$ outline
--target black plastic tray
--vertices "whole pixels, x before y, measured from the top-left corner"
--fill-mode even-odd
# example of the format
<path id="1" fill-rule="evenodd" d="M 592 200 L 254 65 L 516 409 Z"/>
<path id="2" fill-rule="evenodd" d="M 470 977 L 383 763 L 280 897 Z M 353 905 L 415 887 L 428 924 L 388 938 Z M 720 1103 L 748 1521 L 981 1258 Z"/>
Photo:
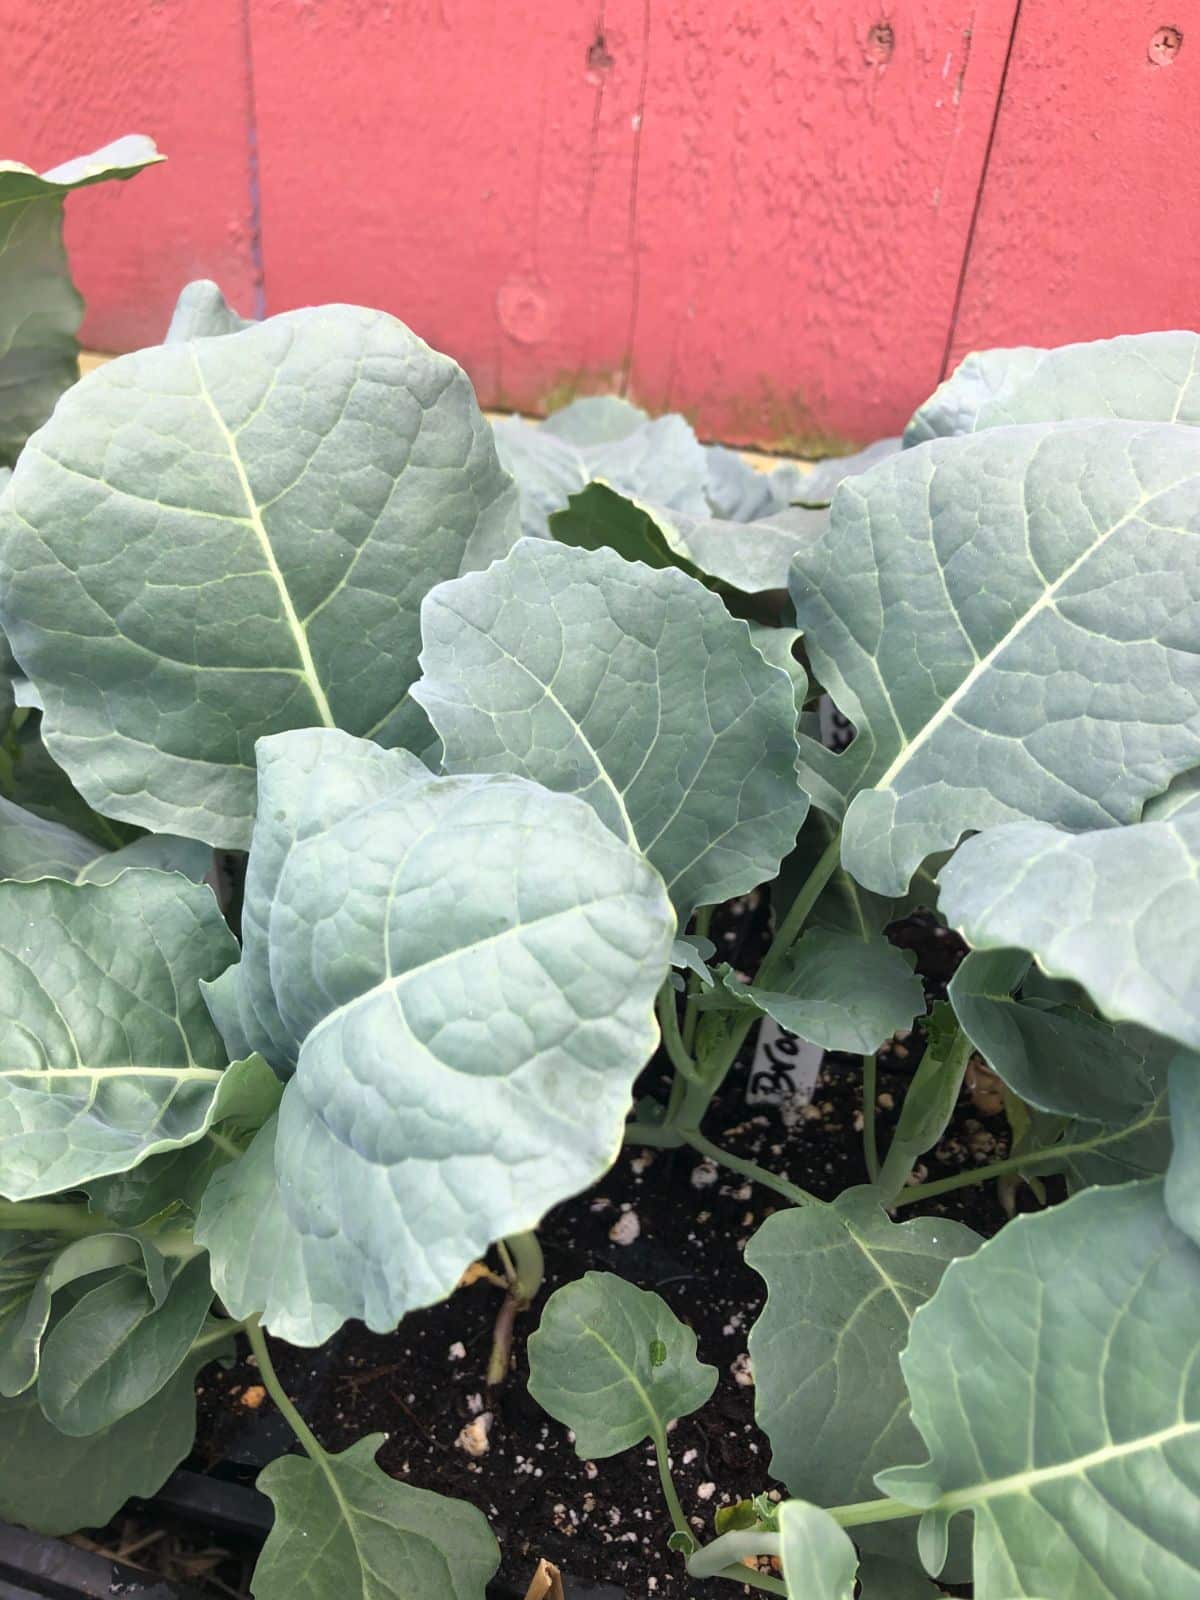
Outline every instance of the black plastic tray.
<path id="1" fill-rule="evenodd" d="M 63 1541 L 0 1523 L 0 1600 L 158 1600 L 196 1600 L 198 1589 L 175 1585 Z M 270 1502 L 251 1485 L 184 1469 L 176 1471 L 147 1505 L 171 1521 L 194 1523 L 205 1530 L 253 1545 L 262 1544 L 274 1518 Z M 563 1579 L 567 1600 L 628 1600 L 624 1588 L 575 1582 L 568 1577 Z M 524 1600 L 524 1591 L 495 1583 L 488 1586 L 488 1600 Z"/>

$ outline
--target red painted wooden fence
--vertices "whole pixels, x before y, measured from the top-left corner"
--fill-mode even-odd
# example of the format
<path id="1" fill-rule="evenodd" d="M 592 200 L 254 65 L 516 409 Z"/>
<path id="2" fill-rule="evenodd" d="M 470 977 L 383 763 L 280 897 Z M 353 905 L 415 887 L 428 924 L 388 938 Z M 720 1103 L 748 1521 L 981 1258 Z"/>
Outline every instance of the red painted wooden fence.
<path id="1" fill-rule="evenodd" d="M 963 351 L 992 343 L 1046 343 L 1200 321 L 1200 21 L 1140 0 L 687 0 L 51 0 L 0 0 L 7 94 L 0 103 L 0 151 L 44 167 L 130 130 L 152 133 L 171 160 L 128 184 L 89 190 L 70 201 L 68 238 L 89 306 L 84 338 L 113 350 L 159 338 L 182 282 L 209 275 L 248 313 L 341 298 L 390 308 L 468 368 L 486 404 L 536 410 L 579 390 L 622 388 L 651 407 L 685 410 L 706 436 L 795 448 L 892 432 Z"/>

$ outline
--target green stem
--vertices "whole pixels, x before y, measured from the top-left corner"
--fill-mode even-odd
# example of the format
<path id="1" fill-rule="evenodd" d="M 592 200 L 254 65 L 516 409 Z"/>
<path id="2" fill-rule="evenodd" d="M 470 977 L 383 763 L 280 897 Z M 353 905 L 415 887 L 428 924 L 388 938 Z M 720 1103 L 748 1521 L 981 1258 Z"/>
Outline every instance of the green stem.
<path id="1" fill-rule="evenodd" d="M 684 1142 L 678 1129 L 666 1123 L 643 1123 L 631 1122 L 626 1124 L 622 1141 L 627 1145 L 663 1149 L 679 1148 Z"/>
<path id="2" fill-rule="evenodd" d="M 107 1217 L 89 1212 L 85 1205 L 63 1204 L 50 1201 L 0 1201 L 0 1231 L 23 1230 L 42 1232 L 60 1232 L 79 1237 L 120 1230 Z"/>
<path id="3" fill-rule="evenodd" d="M 535 1298 L 542 1286 L 545 1274 L 544 1255 L 535 1231 L 528 1231 L 500 1240 L 497 1247 L 509 1278 L 511 1293 L 518 1302 L 526 1306 Z"/>
<path id="4" fill-rule="evenodd" d="M 240 1331 L 247 1330 L 248 1320 L 221 1319 L 220 1323 L 203 1331 L 194 1339 L 191 1348 L 193 1352 L 221 1344 Z"/>
<path id="5" fill-rule="evenodd" d="M 696 1031 L 699 1019 L 698 999 L 701 991 L 701 981 L 694 972 L 688 972 L 688 991 L 682 1033 L 683 1045 L 689 1056 L 693 1055 Z M 703 907 L 696 913 L 694 931 L 697 937 L 708 938 L 715 907 Z"/>
<path id="6" fill-rule="evenodd" d="M 679 1127 L 678 1132 L 685 1143 L 716 1162 L 762 1186 L 769 1188 L 798 1205 L 828 1206 L 827 1202 L 751 1161 L 735 1156 L 709 1141 L 695 1129 Z"/>
<path id="7" fill-rule="evenodd" d="M 923 1113 L 914 1126 L 909 1116 L 913 1090 L 911 1086 L 897 1129 L 875 1184 L 880 1202 L 886 1209 L 894 1206 L 905 1189 L 914 1161 L 937 1143 L 948 1124 L 962 1084 L 973 1047 L 968 1035 L 959 1026 L 949 1047 L 941 1057 L 933 1057 L 931 1063 L 940 1096 L 944 1088 L 947 1097 L 934 1121 L 928 1120 L 933 1103 L 926 1098 L 922 1103 Z M 927 1057 L 918 1069 L 918 1079 L 924 1076 Z"/>
<path id="8" fill-rule="evenodd" d="M 914 1507 L 887 1497 L 863 1502 L 853 1503 L 828 1509 L 828 1515 L 843 1528 L 859 1526 L 924 1515 L 923 1508 Z"/>
<path id="9" fill-rule="evenodd" d="M 245 1331 L 256 1361 L 265 1388 L 308 1456 L 329 1476 L 326 1453 L 284 1390 L 274 1368 L 262 1329 L 257 1317 L 247 1320 Z"/>
<path id="10" fill-rule="evenodd" d="M 1037 1164 L 1050 1168 L 1058 1164 L 1062 1155 L 1077 1149 L 1088 1149 L 1089 1144 L 1077 1146 L 1064 1146 L 1061 1151 L 1055 1150 L 1028 1153 L 975 1169 L 960 1172 L 948 1177 L 905 1188 L 889 1204 L 890 1210 L 936 1197 L 963 1187 L 978 1185 L 1011 1173 L 1030 1172 Z"/>
<path id="11" fill-rule="evenodd" d="M 695 1536 L 687 1521 L 670 1470 L 666 1432 L 657 1428 L 653 1436 L 658 1473 L 663 1493 L 675 1532 L 694 1542 Z"/>
<path id="12" fill-rule="evenodd" d="M 693 1084 L 699 1081 L 698 1069 L 684 1045 L 680 1030 L 674 990 L 668 979 L 659 990 L 656 1005 L 664 1047 L 671 1062 L 677 1073 Z"/>
<path id="13" fill-rule="evenodd" d="M 839 863 L 840 857 L 840 830 L 832 838 L 797 895 L 776 934 L 755 978 L 756 986 L 769 988 L 803 928 L 808 916 Z M 702 1050 L 699 1066 L 705 1098 L 701 1114 L 725 1078 L 751 1028 L 761 1018 L 757 1012 L 747 1010 L 724 1019 L 725 1033 L 714 1040 L 710 1048 Z M 669 1120 L 681 1120 L 687 1125 L 698 1125 L 701 1116 L 680 1115 Z"/>
<path id="14" fill-rule="evenodd" d="M 864 1157 L 870 1183 L 878 1182 L 880 1168 L 877 1141 L 877 1060 L 875 1053 L 862 1056 L 863 1070 L 863 1145 Z"/>
<path id="15" fill-rule="evenodd" d="M 529 1231 L 498 1241 L 497 1250 L 503 1263 L 508 1283 L 508 1289 L 494 1325 L 492 1346 L 485 1379 L 489 1388 L 499 1387 L 505 1380 L 510 1368 L 513 1337 L 516 1317 L 527 1309 L 539 1291 L 544 1280 L 544 1256 L 535 1232 Z"/>
<path id="16" fill-rule="evenodd" d="M 833 836 L 797 895 L 776 934 L 755 978 L 756 986 L 767 988 L 801 932 L 809 915 L 840 862 L 840 829 Z"/>

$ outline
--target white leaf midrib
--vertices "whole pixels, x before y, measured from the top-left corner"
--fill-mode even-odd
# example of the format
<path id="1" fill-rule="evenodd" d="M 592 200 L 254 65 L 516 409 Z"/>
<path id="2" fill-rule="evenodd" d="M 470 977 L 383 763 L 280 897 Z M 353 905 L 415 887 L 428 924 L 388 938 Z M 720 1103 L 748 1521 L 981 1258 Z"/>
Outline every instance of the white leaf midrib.
<path id="1" fill-rule="evenodd" d="M 1114 1442 L 1090 1452 L 1046 1467 L 1030 1468 L 1003 1478 L 976 1484 L 943 1494 L 928 1510 L 956 1511 L 1017 1494 L 1029 1494 L 1040 1485 L 1075 1477 L 1083 1477 L 1091 1471 L 1115 1461 L 1146 1452 L 1158 1450 L 1177 1439 L 1200 1435 L 1200 1421 L 1182 1420 L 1168 1427 L 1119 1444 Z"/>
<path id="2" fill-rule="evenodd" d="M 194 344 L 189 344 L 188 348 L 199 386 L 200 395 L 208 409 L 225 443 L 246 503 L 248 522 L 258 539 L 272 579 L 279 594 L 287 626 L 295 644 L 304 676 L 323 724 L 331 729 L 337 726 L 320 679 L 305 628 L 297 612 L 262 518 L 261 509 L 253 493 L 240 453 L 236 437 L 220 412 L 207 385 Z"/>
<path id="3" fill-rule="evenodd" d="M 962 700 L 1033 620 L 1048 610 L 1052 610 L 1061 590 L 1113 535 L 1129 524 L 1151 502 L 1192 480 L 1196 474 L 1190 472 L 1186 477 L 1175 482 L 1157 487 L 1124 512 L 1112 525 L 1102 531 L 1037 598 L 995 644 L 981 657 L 972 649 L 976 663 L 912 739 L 905 742 L 885 771 L 871 787 L 885 790 L 942 724 L 951 717 Z M 951 609 L 961 625 L 957 610 L 952 604 Z"/>

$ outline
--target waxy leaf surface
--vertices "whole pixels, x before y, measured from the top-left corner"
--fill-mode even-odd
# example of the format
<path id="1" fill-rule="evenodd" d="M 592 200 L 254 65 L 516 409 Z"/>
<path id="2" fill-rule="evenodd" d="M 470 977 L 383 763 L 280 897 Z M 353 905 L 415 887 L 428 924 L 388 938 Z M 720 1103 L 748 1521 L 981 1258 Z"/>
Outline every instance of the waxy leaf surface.
<path id="1" fill-rule="evenodd" d="M 998 429 L 901 453 L 841 487 L 828 534 L 795 559 L 790 590 L 814 672 L 858 732 L 846 753 L 836 756 L 805 740 L 802 759 L 847 800 L 842 862 L 868 889 L 899 896 L 923 858 L 954 845 L 965 831 L 1028 817 L 1078 831 L 1136 821 L 1145 802 L 1200 758 L 1200 665 L 1193 647 L 1194 617 L 1200 598 L 1200 435 L 1191 429 L 1156 424 L 1085 422 Z"/>
<path id="2" fill-rule="evenodd" d="M 744 1259 L 767 1283 L 768 1299 L 748 1337 L 754 1371 L 756 1419 L 772 1443 L 771 1470 L 795 1495 L 833 1505 L 872 1498 L 874 1473 L 907 1457 L 917 1441 L 899 1363 L 915 1313 L 933 1294 L 950 1262 L 977 1249 L 980 1239 L 962 1224 L 938 1218 L 892 1223 L 870 1188 L 847 1189 L 833 1205 L 796 1207 L 776 1213 L 757 1230 L 747 1247 Z M 912 1529 L 887 1524 L 859 1531 L 878 1548 L 912 1547 Z"/>
<path id="3" fill-rule="evenodd" d="M 123 1227 L 139 1227 L 167 1210 L 182 1206 L 195 1217 L 210 1179 L 229 1161 L 229 1145 L 240 1146 L 270 1119 L 277 1108 L 283 1087 L 277 1075 L 260 1055 L 232 1062 L 222 1075 L 208 1121 L 208 1130 L 220 1131 L 220 1140 L 205 1138 L 151 1156 L 133 1168 L 89 1181 L 84 1186 L 91 1209 Z"/>
<path id="4" fill-rule="evenodd" d="M 709 467 L 706 454 L 686 420 L 677 414 L 650 420 L 645 413 L 613 396 L 579 400 L 537 427 L 517 417 L 499 419 L 493 425 L 498 455 L 504 467 L 514 475 L 520 493 L 522 530 L 530 537 L 549 538 L 549 518 L 566 507 L 570 497 L 599 479 L 621 494 L 702 516 L 707 515 Z"/>
<path id="5" fill-rule="evenodd" d="M 1011 347 L 971 353 L 916 411 L 904 430 L 902 445 L 907 448 L 933 438 L 974 432 L 979 415 L 1033 374 L 1047 353 L 1044 349 L 1035 347 Z"/>
<path id="6" fill-rule="evenodd" d="M 213 1286 L 230 1316 L 241 1319 L 260 1314 L 274 1335 L 298 1346 L 316 1347 L 328 1341 L 346 1318 L 345 1305 L 355 1301 L 354 1269 L 293 1223 L 285 1206 L 276 1174 L 275 1157 L 278 1118 L 272 1115 L 240 1159 L 213 1174 L 203 1193 L 195 1230 L 196 1241 L 210 1251 Z"/>
<path id="7" fill-rule="evenodd" d="M 33 1389 L 15 1400 L 0 1401 L 0 1517 L 46 1534 L 65 1534 L 81 1528 L 103 1527 L 130 1496 L 151 1497 L 192 1449 L 195 1435 L 195 1380 L 198 1369 L 224 1352 L 212 1346 L 191 1356 L 154 1399 L 97 1433 L 77 1438 L 59 1432 L 46 1420 Z"/>
<path id="8" fill-rule="evenodd" d="M 285 1073 L 296 1062 L 280 1106 L 273 1162 L 283 1211 L 302 1238 L 299 1285 L 268 1279 L 288 1317 L 302 1297 L 390 1330 L 407 1310 L 445 1297 L 470 1263 L 495 1238 L 534 1227 L 551 1205 L 588 1186 L 616 1157 L 634 1079 L 656 1045 L 653 999 L 668 972 L 676 922 L 660 878 L 580 801 L 511 777 L 434 778 L 415 761 L 334 732 L 306 730 L 260 744 L 262 865 L 257 831 L 247 880 L 243 963 L 210 996 L 228 1037 L 261 1027 Z M 219 1282 L 230 1271 L 221 1240 L 241 1249 L 236 1230 L 202 1226 Z M 235 1168 L 258 1194 L 265 1163 L 261 1153 Z M 222 1207 L 237 1207 L 236 1196 L 222 1189 Z M 280 1268 L 295 1258 L 280 1246 Z"/>
<path id="9" fill-rule="evenodd" d="M 48 418 L 59 395 L 77 380 L 77 332 L 83 313 L 83 301 L 71 279 L 63 239 L 63 204 L 70 191 L 109 179 L 126 179 L 161 159 L 151 139 L 131 134 L 88 155 L 71 160 L 42 174 L 14 161 L 0 163 L 0 462 L 13 462 L 28 436 Z"/>
<path id="10" fill-rule="evenodd" d="M 818 1506 L 799 1499 L 786 1501 L 780 1508 L 779 1525 L 781 1539 L 780 1556 L 789 1600 L 854 1600 L 858 1568 L 858 1555 L 850 1538 L 830 1516 Z"/>
<path id="11" fill-rule="evenodd" d="M 399 1482 L 384 1473 L 373 1459 L 387 1436 L 373 1433 L 339 1454 L 323 1454 L 318 1462 L 297 1454 L 279 1457 L 260 1474 L 256 1485 L 275 1505 L 275 1521 L 256 1566 L 250 1589 L 257 1600 L 330 1600 L 348 1594 L 374 1600 L 484 1600 L 486 1586 L 499 1564 L 499 1550 L 483 1514 L 471 1505 Z"/>
<path id="12" fill-rule="evenodd" d="M 967 841 L 941 872 L 940 910 L 974 948 L 1027 950 L 1047 974 L 1081 983 L 1108 1019 L 1136 1023 L 1197 1049 L 1200 1040 L 1200 810 L 1182 809 L 1166 820 L 1072 835 L 1037 822 L 995 828 Z"/>
<path id="13" fill-rule="evenodd" d="M 697 1335 L 678 1318 L 662 1298 L 609 1273 L 591 1272 L 556 1291 L 545 1305 L 537 1332 L 529 1339 L 530 1392 L 543 1409 L 574 1431 L 576 1452 L 583 1459 L 599 1459 L 619 1453 L 649 1437 L 664 1447 L 667 1423 L 699 1409 L 709 1399 L 717 1383 L 717 1370 L 697 1360 Z"/>
<path id="14" fill-rule="evenodd" d="M 79 383 L 22 455 L 0 509 L 0 621 L 45 707 L 42 737 L 88 801 L 106 814 L 228 848 L 248 845 L 254 806 L 253 745 L 260 735 L 308 725 L 340 726 L 389 744 L 428 740 L 422 717 L 406 692 L 416 674 L 419 602 L 430 584 L 486 564 L 509 547 L 518 530 L 514 488 L 498 464 L 490 433 L 463 372 L 385 313 L 337 305 L 288 313 L 228 336 L 171 343 L 112 361 Z"/>
<path id="15" fill-rule="evenodd" d="M 228 305 L 218 285 L 210 280 L 200 279 L 187 284 L 181 292 L 165 337 L 164 343 L 178 343 L 200 338 L 215 337 L 238 332 L 254 325 L 253 320 L 242 317 Z"/>
<path id="16" fill-rule="evenodd" d="M 42 1236 L 25 1237 L 26 1246 L 5 1250 L 6 1289 L 0 1335 L 0 1394 L 10 1397 L 23 1393 L 37 1379 L 43 1342 L 58 1291 L 85 1278 L 129 1266 L 138 1266 L 154 1304 L 160 1303 L 167 1289 L 167 1268 L 163 1257 L 147 1239 L 124 1233 L 104 1232 L 64 1241 L 64 1235 L 49 1235 L 48 1249 Z M 6 1245 L 11 1236 L 3 1235 Z"/>
<path id="17" fill-rule="evenodd" d="M 879 1475 L 879 1487 L 926 1511 L 925 1527 L 939 1528 L 958 1510 L 974 1511 L 974 1593 L 978 1600 L 1050 1594 L 1057 1600 L 1189 1600 L 1200 1583 L 1200 1251 L 1168 1220 L 1159 1181 L 1088 1191 L 1040 1215 L 1019 1217 L 970 1259 L 949 1269 L 932 1301 L 916 1318 L 902 1365 L 929 1462 Z"/>
<path id="18" fill-rule="evenodd" d="M 934 434 L 967 433 L 1010 424 L 1094 418 L 1157 421 L 1195 426 L 1200 422 L 1200 335 L 1190 331 L 1156 331 L 1061 346 L 1051 350 L 996 350 L 969 357 L 915 416 L 904 436 L 907 445 Z"/>
<path id="19" fill-rule="evenodd" d="M 609 550 L 586 551 L 528 539 L 488 570 L 438 587 L 422 607 L 422 679 L 413 690 L 443 741 L 446 771 L 511 772 L 586 800 L 617 836 L 644 853 L 665 879 L 682 924 L 693 908 L 746 892 L 774 874 L 806 815 L 808 803 L 795 778 L 794 691 L 788 673 L 769 665 L 753 644 L 746 624 L 729 616 L 719 599 L 682 573 L 625 562 Z"/>
<path id="20" fill-rule="evenodd" d="M 973 950 L 960 965 L 947 991 L 961 1026 L 993 1071 L 1025 1102 L 1042 1110 L 1108 1124 L 1126 1123 L 1154 1099 L 1154 1090 L 1142 1072 L 1143 1059 L 1131 1040 L 1107 1023 L 1074 1006 L 1053 1004 L 1036 998 L 1018 999 L 1015 993 L 1030 967 L 1028 955 L 1010 950 Z"/>
<path id="21" fill-rule="evenodd" d="M 0 1069 L 0 1193 L 14 1200 L 50 1194 L 135 1165 L 149 1155 L 199 1138 L 209 1124 L 226 1063 L 224 1048 L 201 997 L 200 980 L 217 976 L 238 953 L 210 890 L 173 874 L 128 871 L 106 886 L 72 885 L 49 879 L 34 883 L 0 883 L 0 1010 L 6 1039 Z"/>
<path id="22" fill-rule="evenodd" d="M 30 881 L 51 876 L 73 883 L 107 883 L 130 868 L 178 872 L 198 883 L 212 867 L 212 851 L 198 841 L 164 834 L 148 834 L 117 850 L 108 850 L 65 825 L 47 820 L 0 797 L 0 879 Z"/>
<path id="23" fill-rule="evenodd" d="M 900 437 L 888 437 L 876 441 L 862 450 L 847 456 L 828 458 L 818 462 L 797 480 L 793 498 L 805 506 L 818 506 L 830 503 L 836 490 L 845 479 L 856 476 L 895 454 L 901 447 Z"/>
<path id="24" fill-rule="evenodd" d="M 161 1302 L 141 1275 L 125 1270 L 88 1290 L 52 1328 L 43 1344 L 38 1379 L 38 1397 L 45 1416 L 61 1432 L 74 1436 L 92 1435 L 141 1407 L 161 1391 L 184 1362 L 204 1323 L 213 1298 L 207 1262 L 202 1255 L 193 1258 L 172 1275 Z"/>
<path id="25" fill-rule="evenodd" d="M 1166 1208 L 1175 1225 L 1200 1245 L 1200 1062 L 1190 1055 L 1182 1055 L 1171 1064 L 1169 1076 L 1169 1097 L 1173 1148 L 1164 1188 Z"/>
<path id="26" fill-rule="evenodd" d="M 745 996 L 786 1030 L 826 1049 L 860 1054 L 873 1052 L 899 1031 L 906 1030 L 925 1008 L 924 986 L 914 970 L 914 957 L 877 936 L 865 941 L 847 933 L 816 929 L 806 934 L 793 946 L 768 989 L 756 983 L 743 985 L 732 974 L 725 977 L 725 990 L 737 1000 Z"/>

